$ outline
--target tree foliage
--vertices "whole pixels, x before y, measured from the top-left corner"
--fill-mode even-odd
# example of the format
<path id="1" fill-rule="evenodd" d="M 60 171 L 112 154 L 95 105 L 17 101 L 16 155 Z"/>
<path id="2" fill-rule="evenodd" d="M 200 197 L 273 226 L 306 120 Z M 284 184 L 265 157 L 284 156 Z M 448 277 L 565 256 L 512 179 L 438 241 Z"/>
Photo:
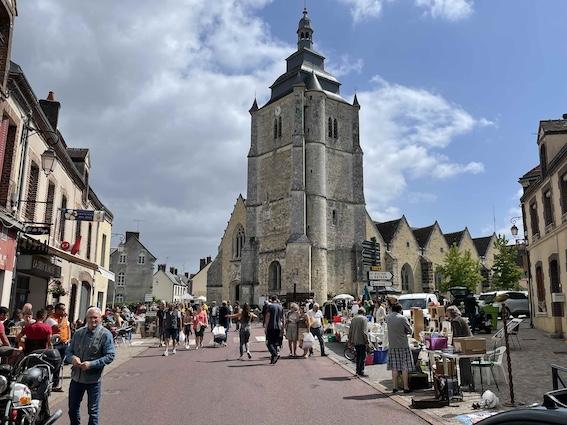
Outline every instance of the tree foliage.
<path id="1" fill-rule="evenodd" d="M 522 276 L 522 270 L 518 267 L 517 260 L 518 253 L 515 245 L 508 245 L 508 241 L 504 235 L 498 235 L 497 239 L 494 244 L 494 247 L 497 252 L 494 257 L 494 264 L 492 268 L 493 275 L 492 278 L 492 285 L 494 289 L 503 290 L 517 289 L 519 286 L 519 281 Z"/>
<path id="2" fill-rule="evenodd" d="M 477 286 L 483 279 L 480 270 L 480 262 L 474 260 L 468 250 L 462 253 L 453 245 L 446 254 L 444 259 L 444 263 L 436 268 L 436 273 L 443 275 L 438 289 L 443 292 L 447 291 L 450 287 L 457 286 L 463 286 L 468 288 L 474 292 Z"/>

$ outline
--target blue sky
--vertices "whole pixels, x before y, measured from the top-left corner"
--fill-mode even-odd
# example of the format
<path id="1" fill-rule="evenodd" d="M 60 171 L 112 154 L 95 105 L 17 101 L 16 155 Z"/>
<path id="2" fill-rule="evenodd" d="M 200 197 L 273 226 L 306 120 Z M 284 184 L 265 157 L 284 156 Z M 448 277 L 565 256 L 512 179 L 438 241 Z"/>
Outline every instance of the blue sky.
<path id="1" fill-rule="evenodd" d="M 303 7 L 302 0 L 162 0 L 140 0 L 81 2 L 70 0 L 41 0 L 20 3 L 14 32 L 13 60 L 21 65 L 40 99 L 53 89 L 61 103 L 60 128 L 70 146 L 90 148 L 93 165 L 91 178 L 95 191 L 115 214 L 114 232 L 139 229 L 144 243 L 161 261 L 193 273 L 201 256 L 214 255 L 238 194 L 246 191 L 246 155 L 250 139 L 248 110 L 256 93 L 261 104 L 269 97 L 268 87 L 285 68 L 285 58 L 295 50 L 297 24 Z M 559 118 L 564 113 L 567 25 L 567 2 L 560 0 L 482 0 L 307 0 L 315 32 L 315 48 L 327 56 L 327 67 L 342 81 L 342 95 L 351 100 L 356 89 L 361 106 L 361 139 L 365 155 L 365 189 L 368 210 L 376 220 L 393 219 L 405 214 L 412 226 L 426 226 L 438 220 L 443 230 L 450 233 L 468 226 L 474 238 L 492 233 L 494 222 L 497 233 L 509 230 L 511 217 L 519 215 L 519 177 L 537 163 L 536 134 L 539 120 Z"/>

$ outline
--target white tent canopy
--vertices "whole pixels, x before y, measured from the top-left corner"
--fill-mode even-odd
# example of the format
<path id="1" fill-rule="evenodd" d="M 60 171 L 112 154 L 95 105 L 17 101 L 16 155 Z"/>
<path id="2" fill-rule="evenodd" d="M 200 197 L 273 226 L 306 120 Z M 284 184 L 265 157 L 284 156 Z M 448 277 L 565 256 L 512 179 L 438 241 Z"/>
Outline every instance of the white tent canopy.
<path id="1" fill-rule="evenodd" d="M 354 297 L 352 295 L 346 294 L 340 294 L 333 297 L 333 300 L 345 300 L 350 301 L 354 300 Z"/>
<path id="2" fill-rule="evenodd" d="M 202 302 L 206 302 L 206 300 L 207 300 L 205 296 L 201 296 L 197 297 L 197 300 Z"/>
<path id="3" fill-rule="evenodd" d="M 183 294 L 182 299 L 185 300 L 193 300 L 193 296 L 191 294 L 185 293 L 187 294 Z"/>

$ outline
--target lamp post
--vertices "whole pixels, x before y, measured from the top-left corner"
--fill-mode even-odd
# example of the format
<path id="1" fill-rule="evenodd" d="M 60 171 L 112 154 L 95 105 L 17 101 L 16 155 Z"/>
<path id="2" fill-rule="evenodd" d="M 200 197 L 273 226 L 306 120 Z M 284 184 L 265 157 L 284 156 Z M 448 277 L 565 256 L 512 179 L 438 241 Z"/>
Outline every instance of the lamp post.
<path id="1" fill-rule="evenodd" d="M 527 249 L 528 242 L 526 238 L 516 238 L 518 234 L 518 228 L 515 223 L 519 220 L 522 220 L 522 217 L 512 217 L 511 220 L 512 226 L 510 231 L 515 240 L 517 248 L 519 244 L 523 242 L 524 244 L 525 253 L 527 264 L 527 274 L 528 292 L 529 296 L 528 301 L 530 317 L 530 327 L 534 329 L 533 318 L 534 310 L 532 302 L 533 296 L 531 284 L 531 269 L 529 253 Z M 525 231 L 524 234 L 525 237 Z"/>

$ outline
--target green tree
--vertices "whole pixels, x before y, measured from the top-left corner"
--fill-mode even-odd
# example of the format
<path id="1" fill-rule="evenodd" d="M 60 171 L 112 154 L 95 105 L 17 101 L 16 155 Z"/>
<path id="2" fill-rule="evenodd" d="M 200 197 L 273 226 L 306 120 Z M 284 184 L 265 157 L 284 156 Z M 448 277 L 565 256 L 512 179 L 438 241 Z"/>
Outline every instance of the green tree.
<path id="1" fill-rule="evenodd" d="M 522 272 L 517 263 L 517 258 L 518 254 L 516 246 L 512 245 L 508 245 L 508 241 L 504 235 L 498 235 L 497 239 L 493 245 L 497 252 L 494 257 L 494 264 L 492 268 L 493 275 L 492 280 L 492 285 L 494 289 L 503 290 L 517 289 L 519 286 L 519 280 L 522 276 Z"/>
<path id="2" fill-rule="evenodd" d="M 457 286 L 463 286 L 469 288 L 472 292 L 483 279 L 480 270 L 480 262 L 474 260 L 468 250 L 462 253 L 453 245 L 446 254 L 444 259 L 444 263 L 436 268 L 436 273 L 442 274 L 442 279 L 439 285 L 439 291 L 446 292 L 450 287 Z"/>

